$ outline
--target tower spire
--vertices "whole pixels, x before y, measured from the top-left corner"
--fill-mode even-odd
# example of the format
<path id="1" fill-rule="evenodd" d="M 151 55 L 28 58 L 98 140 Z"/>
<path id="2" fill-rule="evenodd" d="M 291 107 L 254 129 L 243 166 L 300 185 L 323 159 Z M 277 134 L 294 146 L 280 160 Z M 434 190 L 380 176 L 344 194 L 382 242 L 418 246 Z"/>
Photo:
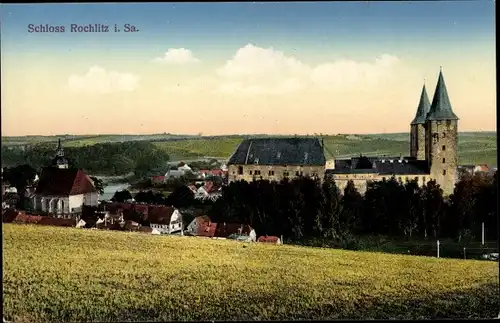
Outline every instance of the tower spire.
<path id="1" fill-rule="evenodd" d="M 440 71 L 436 88 L 430 109 L 426 117 L 427 120 L 458 120 L 458 118 L 453 111 L 451 105 L 448 95 L 442 71 L 442 67 L 440 67 Z"/>
<path id="2" fill-rule="evenodd" d="M 414 120 L 410 123 L 413 125 L 418 124 L 424 124 L 426 119 L 426 116 L 430 109 L 430 102 L 428 98 L 427 92 L 426 91 L 425 80 L 424 78 L 424 83 L 421 94 L 420 99 L 420 100 Z"/>
<path id="3" fill-rule="evenodd" d="M 63 157 L 64 155 L 64 151 L 62 147 L 61 140 L 59 137 L 58 141 L 58 145 L 56 151 L 56 156 Z"/>

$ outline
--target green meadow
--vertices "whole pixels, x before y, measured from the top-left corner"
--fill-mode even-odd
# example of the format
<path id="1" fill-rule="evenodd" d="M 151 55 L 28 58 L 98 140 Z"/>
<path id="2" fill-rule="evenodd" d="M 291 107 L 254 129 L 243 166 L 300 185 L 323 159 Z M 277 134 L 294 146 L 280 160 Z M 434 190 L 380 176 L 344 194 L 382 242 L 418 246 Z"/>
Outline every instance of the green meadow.
<path id="1" fill-rule="evenodd" d="M 469 318 L 492 318 L 498 316 L 498 262 L 449 259 L 279 245 L 248 244 L 242 242 L 194 237 L 160 236 L 145 234 L 30 225 L 3 224 L 3 310 L 5 319 L 16 322 L 137 321 L 205 320 L 398 319 Z"/>

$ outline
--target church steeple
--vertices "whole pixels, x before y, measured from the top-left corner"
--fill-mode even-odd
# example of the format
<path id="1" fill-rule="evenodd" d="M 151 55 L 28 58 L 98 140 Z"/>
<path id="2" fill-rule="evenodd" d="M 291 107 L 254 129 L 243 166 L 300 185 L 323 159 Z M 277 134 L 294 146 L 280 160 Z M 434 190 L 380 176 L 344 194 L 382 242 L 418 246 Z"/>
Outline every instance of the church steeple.
<path id="1" fill-rule="evenodd" d="M 61 144 L 61 140 L 59 139 L 58 141 L 58 145 L 56 151 L 56 156 L 61 157 L 65 156 L 64 155 L 64 151 Z"/>
<path id="2" fill-rule="evenodd" d="M 64 151 L 62 147 L 61 141 L 59 138 L 58 143 L 58 145 L 56 151 L 56 155 L 54 159 L 52 160 L 52 164 L 54 167 L 61 168 L 67 168 L 69 167 L 69 163 L 67 159 L 67 158 L 64 157 Z"/>
<path id="3" fill-rule="evenodd" d="M 426 118 L 426 116 L 430 109 L 430 103 L 426 90 L 425 84 L 424 83 L 422 90 L 420 98 L 420 100 L 415 117 L 411 123 L 412 125 L 421 124 L 425 124 Z"/>
<path id="4" fill-rule="evenodd" d="M 459 119 L 455 114 L 452 109 L 450 101 L 448 95 L 443 75 L 442 70 L 440 70 L 438 81 L 432 102 L 429 112 L 427 114 L 426 119 L 430 121 L 445 120 L 457 120 Z"/>

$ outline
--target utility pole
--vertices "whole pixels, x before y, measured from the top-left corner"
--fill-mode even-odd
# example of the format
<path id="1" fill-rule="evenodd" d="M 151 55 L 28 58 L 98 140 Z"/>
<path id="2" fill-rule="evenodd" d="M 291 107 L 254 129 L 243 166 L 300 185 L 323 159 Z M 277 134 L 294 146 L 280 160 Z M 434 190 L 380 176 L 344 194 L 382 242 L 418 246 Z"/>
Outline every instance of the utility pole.
<path id="1" fill-rule="evenodd" d="M 441 257 L 440 256 L 440 242 L 441 241 L 437 240 L 437 258 Z"/>

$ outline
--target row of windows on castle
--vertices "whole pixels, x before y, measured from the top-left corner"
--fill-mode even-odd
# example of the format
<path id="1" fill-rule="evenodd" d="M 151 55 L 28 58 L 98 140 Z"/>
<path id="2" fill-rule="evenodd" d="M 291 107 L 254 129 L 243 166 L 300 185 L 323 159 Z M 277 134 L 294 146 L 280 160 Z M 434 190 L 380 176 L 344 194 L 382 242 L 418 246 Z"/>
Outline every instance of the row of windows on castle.
<path id="1" fill-rule="evenodd" d="M 254 176 L 258 176 L 262 175 L 260 170 L 253 170 L 255 171 L 250 170 L 248 174 Z M 308 176 L 310 175 L 306 173 L 305 175 L 303 171 L 296 171 L 294 175 L 298 177 L 301 176 Z M 242 175 L 244 174 L 243 169 L 244 168 L 240 166 L 238 169 L 238 175 Z M 269 170 L 268 172 L 268 176 L 275 176 L 275 171 L 273 170 Z M 290 176 L 290 172 L 288 171 L 283 171 L 283 175 L 284 177 L 288 177 Z M 310 176 L 314 177 L 318 176 L 317 172 L 311 172 Z M 233 176 L 235 173 L 235 171 L 233 171 Z"/>
<path id="2" fill-rule="evenodd" d="M 339 179 L 348 179 L 365 180 L 368 178 L 364 175 L 350 174 L 352 175 L 344 174 L 336 174 L 332 177 Z M 255 176 L 259 176 L 262 178 L 261 170 L 253 170 L 255 171 L 250 170 L 249 175 Z M 305 175 L 303 171 L 296 171 L 295 174 L 296 177 L 308 176 L 310 175 L 306 173 Z M 402 177 L 396 178 L 401 182 L 410 180 L 410 176 L 406 176 Z M 268 170 L 268 176 L 275 176 L 275 170 Z M 284 170 L 283 177 L 290 177 L 290 172 Z M 243 175 L 243 169 L 241 166 L 238 170 L 238 175 Z M 315 171 L 310 174 L 311 177 L 317 177 L 318 175 Z M 426 181 L 426 176 L 422 177 L 422 182 L 425 183 Z M 420 177 L 414 177 L 414 180 L 418 181 Z M 446 170 L 443 170 L 443 175 L 446 175 Z M 386 177 L 382 177 L 383 181 L 388 179 Z M 445 158 L 443 158 L 443 163 L 445 163 Z M 234 170 L 232 174 L 235 174 Z"/>

